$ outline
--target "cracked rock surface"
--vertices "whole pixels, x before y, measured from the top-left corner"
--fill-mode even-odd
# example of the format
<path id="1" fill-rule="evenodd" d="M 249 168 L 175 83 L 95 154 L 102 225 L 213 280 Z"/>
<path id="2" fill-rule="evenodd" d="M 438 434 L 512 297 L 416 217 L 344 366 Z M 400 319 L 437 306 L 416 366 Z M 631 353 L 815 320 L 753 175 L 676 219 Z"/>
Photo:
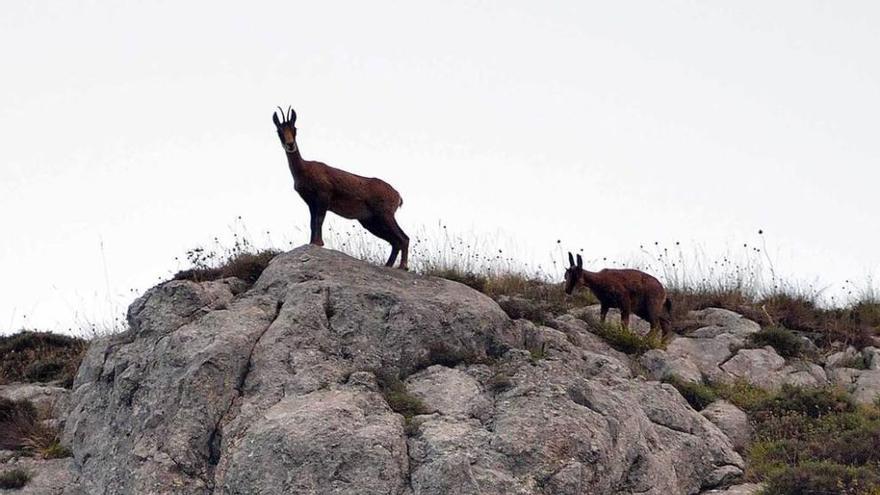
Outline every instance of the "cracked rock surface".
<path id="1" fill-rule="evenodd" d="M 84 493 L 107 494 L 454 494 L 694 494 L 728 486 L 742 474 L 743 462 L 723 432 L 689 406 L 673 387 L 633 376 L 627 357 L 606 350 L 572 321 L 556 330 L 509 318 L 493 300 L 459 283 L 370 265 L 330 250 L 306 246 L 276 257 L 253 287 L 246 290 L 235 280 L 200 283 L 172 280 L 150 290 L 129 308 L 129 331 L 93 343 L 76 378 L 63 439 L 71 446 Z M 407 418 L 391 410 L 377 375 L 397 374 L 404 393 L 422 403 L 421 414 Z"/>

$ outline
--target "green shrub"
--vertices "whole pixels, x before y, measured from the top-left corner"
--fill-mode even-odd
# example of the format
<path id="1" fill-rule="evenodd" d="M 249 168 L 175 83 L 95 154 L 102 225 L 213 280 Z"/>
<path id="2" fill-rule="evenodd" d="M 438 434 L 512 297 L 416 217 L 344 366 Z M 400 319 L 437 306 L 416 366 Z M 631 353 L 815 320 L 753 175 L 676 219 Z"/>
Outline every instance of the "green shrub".
<path id="1" fill-rule="evenodd" d="M 787 358 L 800 357 L 805 353 L 805 346 L 803 340 L 788 329 L 777 327 L 765 328 L 749 336 L 749 342 L 752 347 L 759 347 L 770 346 L 774 348 L 779 355 Z"/>
<path id="2" fill-rule="evenodd" d="M 772 396 L 771 392 L 751 384 L 743 379 L 739 379 L 728 383 L 712 383 L 712 387 L 718 395 L 746 412 L 753 411 L 766 401 Z"/>
<path id="3" fill-rule="evenodd" d="M 851 412 L 855 410 L 855 405 L 852 399 L 845 391 L 832 387 L 822 387 L 814 388 L 783 385 L 778 393 L 754 405 L 752 411 L 755 415 L 778 416 L 792 414 L 801 414 L 811 418 L 819 418 L 828 414 Z"/>
<path id="4" fill-rule="evenodd" d="M 384 369 L 375 372 L 375 373 L 380 390 L 389 407 L 395 412 L 401 414 L 408 423 L 414 416 L 429 413 L 423 402 L 418 398 L 410 394 L 406 389 L 405 385 L 400 379 L 396 371 Z"/>
<path id="5" fill-rule="evenodd" d="M 0 489 L 19 489 L 27 485 L 32 477 L 30 473 L 20 468 L 14 468 L 16 469 L 7 470 L 0 473 Z"/>
<path id="6" fill-rule="evenodd" d="M 699 411 L 718 399 L 718 395 L 713 388 L 705 384 L 686 381 L 674 375 L 669 375 L 663 379 L 664 382 L 670 384 L 678 390 L 685 399 L 695 410 Z"/>

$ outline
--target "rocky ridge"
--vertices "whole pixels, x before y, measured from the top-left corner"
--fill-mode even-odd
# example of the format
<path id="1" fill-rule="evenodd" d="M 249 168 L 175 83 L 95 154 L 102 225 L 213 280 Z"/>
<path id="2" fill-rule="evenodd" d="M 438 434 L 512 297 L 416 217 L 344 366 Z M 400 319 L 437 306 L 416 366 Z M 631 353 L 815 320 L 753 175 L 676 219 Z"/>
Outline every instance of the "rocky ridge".
<path id="1" fill-rule="evenodd" d="M 750 439 L 749 423 L 735 406 L 720 401 L 698 414 L 672 386 L 656 381 L 670 374 L 692 381 L 744 379 L 771 389 L 785 383 L 808 384 L 842 383 L 868 398 L 878 359 L 870 348 L 864 351 L 866 369 L 839 367 L 857 361 L 848 356 L 829 357 L 824 366 L 781 358 L 772 348 L 744 349 L 744 342 L 759 326 L 730 311 L 711 309 L 691 313 L 694 330 L 673 339 L 664 351 L 651 351 L 636 360 L 607 346 L 581 318 L 557 316 L 548 327 L 509 318 L 493 300 L 459 283 L 369 265 L 333 251 L 306 246 L 276 257 L 252 288 L 235 279 L 198 283 L 172 280 L 150 290 L 129 307 L 129 331 L 93 342 L 60 414 L 65 440 L 75 457 L 56 463 L 65 485 L 31 493 L 86 494 L 160 493 L 509 494 L 643 494 L 758 493 L 759 485 L 737 484 L 745 466 L 739 454 Z M 389 397 L 389 381 L 399 381 L 394 391 L 420 407 L 415 413 L 396 413 Z"/>

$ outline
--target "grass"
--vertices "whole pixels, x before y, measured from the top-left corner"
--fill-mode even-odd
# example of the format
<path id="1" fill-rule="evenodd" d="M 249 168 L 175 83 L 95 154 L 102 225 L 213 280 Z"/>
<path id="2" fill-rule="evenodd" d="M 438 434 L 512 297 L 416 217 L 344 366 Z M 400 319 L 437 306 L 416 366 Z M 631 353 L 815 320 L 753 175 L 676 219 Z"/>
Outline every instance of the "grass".
<path id="1" fill-rule="evenodd" d="M 700 383 L 695 383 L 683 380 L 676 376 L 672 375 L 663 378 L 664 382 L 669 384 L 676 388 L 685 399 L 695 410 L 700 411 L 719 398 L 718 393 L 711 386 Z"/>
<path id="2" fill-rule="evenodd" d="M 740 313 L 766 327 L 783 327 L 810 335 L 818 346 L 827 348 L 834 340 L 860 348 L 874 344 L 873 338 L 880 335 L 880 296 L 870 280 L 863 289 L 848 282 L 845 299 L 825 298 L 822 290 L 814 285 L 787 281 L 778 273 L 768 252 L 763 231 L 755 242 L 714 255 L 696 247 L 690 252 L 678 242 L 667 246 L 658 242 L 640 247 L 638 256 L 626 262 L 605 259 L 588 261 L 595 269 L 628 267 L 646 271 L 663 280 L 673 304 L 673 330 L 686 330 L 688 311 L 713 307 L 725 308 Z M 518 252 L 517 241 L 500 236 L 454 233 L 443 223 L 410 230 L 410 267 L 414 272 L 444 278 L 465 284 L 495 299 L 512 318 L 525 318 L 542 325 L 552 325 L 553 318 L 572 309 L 598 303 L 588 289 L 580 289 L 572 296 L 566 296 L 561 288 L 565 251 L 560 240 L 551 241 L 547 263 L 536 265 L 522 260 L 536 257 Z M 178 272 L 176 278 L 202 281 L 234 276 L 253 282 L 279 250 L 273 247 L 258 248 L 249 239 L 245 229 L 241 225 L 233 235 L 232 247 L 226 247 L 216 238 L 210 248 L 195 248 L 185 254 L 190 268 Z M 388 246 L 352 223 L 339 224 L 331 219 L 323 229 L 326 246 L 376 264 L 383 264 L 388 254 Z M 267 231 L 268 246 L 273 245 Z M 289 242 L 285 249 L 299 243 Z"/>
<path id="3" fill-rule="evenodd" d="M 404 383 L 401 381 L 397 372 L 387 369 L 383 369 L 374 371 L 380 391 L 389 407 L 395 412 L 402 415 L 408 424 L 414 416 L 427 413 L 428 411 L 422 401 L 408 392 Z"/>
<path id="4" fill-rule="evenodd" d="M 38 455 L 44 458 L 56 458 L 69 456 L 69 451 L 59 444 L 58 433 L 55 429 L 45 426 L 37 410 L 30 401 L 14 401 L 0 397 L 0 450 L 9 450 L 21 452 L 30 455 Z"/>
<path id="5" fill-rule="evenodd" d="M 613 348 L 624 353 L 634 355 L 640 355 L 650 350 L 663 348 L 663 344 L 662 339 L 658 336 L 642 335 L 634 331 L 625 329 L 619 325 L 608 323 L 602 323 L 588 314 L 584 314 L 580 318 L 589 325 L 591 332 L 600 337 Z"/>
<path id="6" fill-rule="evenodd" d="M 27 485 L 27 483 L 31 480 L 32 476 L 29 472 L 19 468 L 15 468 L 10 470 L 4 470 L 0 475 L 0 489 L 8 489 L 10 490 L 19 489 Z"/>
<path id="7" fill-rule="evenodd" d="M 87 347 L 87 342 L 81 339 L 53 333 L 29 331 L 23 331 L 9 336 L 0 337 L 0 384 L 15 382 L 34 382 L 38 383 L 57 382 L 62 386 L 69 388 L 72 384 L 75 376 Z"/>

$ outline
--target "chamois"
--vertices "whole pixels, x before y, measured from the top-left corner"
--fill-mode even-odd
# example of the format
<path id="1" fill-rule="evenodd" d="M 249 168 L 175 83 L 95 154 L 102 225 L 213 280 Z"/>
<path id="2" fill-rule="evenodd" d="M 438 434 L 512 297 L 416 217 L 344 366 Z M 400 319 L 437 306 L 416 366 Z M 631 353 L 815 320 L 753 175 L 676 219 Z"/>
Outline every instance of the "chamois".
<path id="1" fill-rule="evenodd" d="M 565 292 L 570 295 L 579 282 L 590 289 L 600 302 L 601 307 L 600 314 L 602 323 L 605 322 L 609 308 L 618 308 L 621 313 L 621 323 L 624 329 L 628 329 L 630 316 L 632 312 L 651 324 L 650 336 L 656 336 L 656 330 L 661 327 L 664 340 L 669 334 L 672 305 L 662 284 L 654 277 L 638 270 L 628 269 L 604 269 L 598 272 L 584 271 L 582 256 L 577 254 L 577 263 L 569 251 L 570 266 L 565 273 Z"/>
<path id="2" fill-rule="evenodd" d="M 289 168 L 294 180 L 294 188 L 308 206 L 310 213 L 311 244 L 323 246 L 322 227 L 326 212 L 331 211 L 345 218 L 358 220 L 363 227 L 376 236 L 390 243 L 392 250 L 386 266 L 393 266 L 399 252 L 402 252 L 399 268 L 407 270 L 409 239 L 396 222 L 395 213 L 403 204 L 401 196 L 392 186 L 377 178 L 362 177 L 327 165 L 321 162 L 304 160 L 296 141 L 296 112 L 289 106 L 287 114 L 280 108 L 282 120 L 273 111 L 273 120 L 288 160 Z"/>

